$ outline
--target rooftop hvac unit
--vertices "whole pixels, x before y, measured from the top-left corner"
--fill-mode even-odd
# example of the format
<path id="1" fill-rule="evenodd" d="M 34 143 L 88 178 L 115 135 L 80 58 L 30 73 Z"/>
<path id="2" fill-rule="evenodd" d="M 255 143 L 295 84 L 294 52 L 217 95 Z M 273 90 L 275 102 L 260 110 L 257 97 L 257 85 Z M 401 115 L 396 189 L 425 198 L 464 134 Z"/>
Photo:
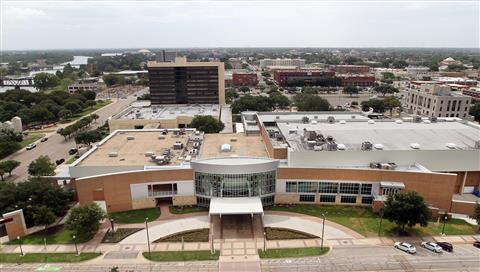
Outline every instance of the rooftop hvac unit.
<path id="1" fill-rule="evenodd" d="M 420 144 L 416 143 L 411 143 L 410 146 L 412 149 L 420 149 Z"/>
<path id="2" fill-rule="evenodd" d="M 337 144 L 338 151 L 339 150 L 345 150 L 346 148 L 347 147 L 343 144 Z"/>
<path id="3" fill-rule="evenodd" d="M 381 144 L 375 144 L 373 145 L 375 149 L 379 150 L 383 150 L 384 146 Z"/>
<path id="4" fill-rule="evenodd" d="M 327 150 L 328 151 L 336 151 L 338 148 L 337 144 L 333 142 L 329 143 L 326 144 Z"/>
<path id="5" fill-rule="evenodd" d="M 404 122 L 401 120 L 396 120 L 395 123 L 397 124 L 401 124 Z"/>
<path id="6" fill-rule="evenodd" d="M 308 130 L 304 132 L 304 136 L 307 141 L 314 140 L 315 140 L 317 135 L 315 131 L 308 131 Z"/>
<path id="7" fill-rule="evenodd" d="M 413 120 L 415 123 L 420 123 L 422 120 L 421 116 L 415 116 L 414 115 Z"/>
<path id="8" fill-rule="evenodd" d="M 297 133 L 297 129 L 289 129 L 289 134 L 296 134 Z"/>
<path id="9" fill-rule="evenodd" d="M 283 140 L 283 136 L 279 133 L 278 134 L 277 133 L 275 137 L 277 141 L 282 141 Z"/>
<path id="10" fill-rule="evenodd" d="M 456 144 L 454 143 L 447 143 L 446 146 L 447 148 L 452 149 L 456 149 Z"/>
<path id="11" fill-rule="evenodd" d="M 110 157 L 118 157 L 118 152 L 111 152 L 107 155 Z"/>
<path id="12" fill-rule="evenodd" d="M 269 138 L 271 138 L 275 137 L 275 131 L 273 130 L 269 130 L 271 129 L 267 130 L 268 132 Z"/>
<path id="13" fill-rule="evenodd" d="M 423 123 L 428 124 L 432 123 L 431 122 L 430 120 L 423 120 Z"/>
<path id="14" fill-rule="evenodd" d="M 324 148 L 320 145 L 314 145 L 313 148 L 314 151 L 322 151 L 323 149 Z"/>
<path id="15" fill-rule="evenodd" d="M 314 116 L 314 119 L 318 119 L 318 116 Z"/>
<path id="16" fill-rule="evenodd" d="M 373 169 L 377 168 L 380 168 L 381 166 L 382 165 L 378 162 L 371 162 L 369 165 L 370 168 L 375 168 Z"/>
<path id="17" fill-rule="evenodd" d="M 357 116 L 353 115 L 352 114 L 351 119 L 356 119 L 356 117 Z"/>
<path id="18" fill-rule="evenodd" d="M 368 120 L 368 124 L 375 124 L 375 121 L 373 120 Z"/>
<path id="19" fill-rule="evenodd" d="M 365 141 L 362 143 L 361 150 L 366 151 L 368 151 L 372 150 L 373 145 L 372 144 L 372 143 L 368 141 Z"/>
<path id="20" fill-rule="evenodd" d="M 330 123 L 334 123 L 335 122 L 335 118 L 332 116 L 328 116 L 327 118 L 327 122 Z"/>
<path id="21" fill-rule="evenodd" d="M 275 116 L 275 119 L 278 119 L 276 120 L 280 119 L 280 116 Z"/>
<path id="22" fill-rule="evenodd" d="M 165 139 L 165 136 L 161 135 L 157 137 L 159 138 L 157 139 L 161 140 Z"/>
<path id="23" fill-rule="evenodd" d="M 145 156 L 148 157 L 150 157 L 154 155 L 154 152 L 152 151 L 147 151 L 146 153 L 145 151 Z"/>
<path id="24" fill-rule="evenodd" d="M 474 145 L 475 149 L 480 149 L 480 140 L 476 140 L 478 141 L 475 141 L 475 147 Z"/>
<path id="25" fill-rule="evenodd" d="M 136 138 L 133 136 L 127 136 L 127 140 L 133 140 Z"/>
<path id="26" fill-rule="evenodd" d="M 231 137 L 230 142 L 237 142 L 237 138 L 232 138 Z"/>
<path id="27" fill-rule="evenodd" d="M 328 136 L 327 135 L 326 140 L 329 142 L 333 141 L 333 137 L 332 136 Z"/>
<path id="28" fill-rule="evenodd" d="M 346 124 L 346 121 L 344 120 L 342 120 L 338 123 L 342 124 Z"/>
<path id="29" fill-rule="evenodd" d="M 317 124 L 318 122 L 316 120 L 312 120 L 311 123 L 313 124 Z"/>
<path id="30" fill-rule="evenodd" d="M 431 118 L 430 116 L 430 121 L 433 123 L 437 122 L 437 117 L 433 116 Z"/>

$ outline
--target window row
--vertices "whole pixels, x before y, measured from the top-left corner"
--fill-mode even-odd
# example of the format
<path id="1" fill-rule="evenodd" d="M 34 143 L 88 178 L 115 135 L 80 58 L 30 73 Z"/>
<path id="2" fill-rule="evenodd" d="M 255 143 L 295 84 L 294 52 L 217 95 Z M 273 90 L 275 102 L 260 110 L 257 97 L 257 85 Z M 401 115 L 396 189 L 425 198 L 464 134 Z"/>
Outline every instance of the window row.
<path id="1" fill-rule="evenodd" d="M 323 193 L 338 194 L 336 193 L 345 194 L 352 194 L 371 195 L 373 186 L 372 184 L 350 183 L 324 182 L 302 182 L 290 181 L 286 183 L 286 192 L 293 193 Z"/>
<path id="2" fill-rule="evenodd" d="M 340 203 L 349 204 L 356 204 L 358 196 L 345 195 L 341 195 L 343 196 L 340 196 Z M 336 196 L 334 195 L 320 195 L 319 198 L 319 202 L 322 203 L 335 203 L 336 201 Z M 303 195 L 303 194 L 299 196 L 299 201 L 302 202 L 315 202 L 316 196 L 314 195 Z M 373 197 L 371 196 L 361 196 L 360 198 L 361 204 L 372 204 L 373 202 Z"/>

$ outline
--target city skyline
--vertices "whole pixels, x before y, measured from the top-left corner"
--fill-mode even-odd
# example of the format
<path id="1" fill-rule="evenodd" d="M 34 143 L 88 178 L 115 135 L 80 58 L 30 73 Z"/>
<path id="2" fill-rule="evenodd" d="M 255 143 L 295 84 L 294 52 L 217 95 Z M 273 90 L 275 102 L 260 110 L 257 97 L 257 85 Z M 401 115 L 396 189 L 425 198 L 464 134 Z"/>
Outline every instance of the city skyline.
<path id="1" fill-rule="evenodd" d="M 479 4 L 472 1 L 452 2 L 422 2 L 418 3 L 391 1 L 384 3 L 363 1 L 327 2 L 299 1 L 301 3 L 284 1 L 275 4 L 271 1 L 236 1 L 232 3 L 221 1 L 190 1 L 176 2 L 126 1 L 116 2 L 104 1 L 93 6 L 91 1 L 58 2 L 54 1 L 17 1 L 2 3 L 2 33 L 1 49 L 6 50 L 87 49 L 106 48 L 178 48 L 219 47 L 375 47 L 479 48 Z M 28 40 L 36 42 L 25 44 L 26 36 Z"/>

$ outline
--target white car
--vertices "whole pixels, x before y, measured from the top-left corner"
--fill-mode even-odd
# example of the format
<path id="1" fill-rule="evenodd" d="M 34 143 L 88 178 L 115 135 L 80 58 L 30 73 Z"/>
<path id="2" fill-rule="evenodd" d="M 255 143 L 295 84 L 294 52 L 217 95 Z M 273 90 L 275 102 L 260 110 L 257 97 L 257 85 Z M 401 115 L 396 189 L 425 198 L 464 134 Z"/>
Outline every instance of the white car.
<path id="1" fill-rule="evenodd" d="M 408 243 L 402 242 L 395 242 L 394 247 L 401 250 L 411 254 L 415 254 L 416 252 L 416 248 L 412 245 Z"/>
<path id="2" fill-rule="evenodd" d="M 442 252 L 442 248 L 437 244 L 432 242 L 423 242 L 422 241 L 421 246 L 429 250 L 437 253 L 441 253 Z"/>
<path id="3" fill-rule="evenodd" d="M 36 144 L 32 144 L 34 143 L 27 145 L 26 150 L 30 150 L 36 147 Z"/>

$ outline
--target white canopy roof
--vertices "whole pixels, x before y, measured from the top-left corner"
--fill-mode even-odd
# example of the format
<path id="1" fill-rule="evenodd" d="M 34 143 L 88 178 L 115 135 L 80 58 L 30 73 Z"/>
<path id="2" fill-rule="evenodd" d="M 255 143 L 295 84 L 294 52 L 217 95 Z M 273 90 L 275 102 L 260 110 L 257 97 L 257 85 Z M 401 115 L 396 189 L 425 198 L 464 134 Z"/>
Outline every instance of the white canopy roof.
<path id="1" fill-rule="evenodd" d="M 260 197 L 244 197 L 240 198 L 212 198 L 210 202 L 209 215 L 229 215 L 252 214 L 263 214 L 263 208 Z"/>

